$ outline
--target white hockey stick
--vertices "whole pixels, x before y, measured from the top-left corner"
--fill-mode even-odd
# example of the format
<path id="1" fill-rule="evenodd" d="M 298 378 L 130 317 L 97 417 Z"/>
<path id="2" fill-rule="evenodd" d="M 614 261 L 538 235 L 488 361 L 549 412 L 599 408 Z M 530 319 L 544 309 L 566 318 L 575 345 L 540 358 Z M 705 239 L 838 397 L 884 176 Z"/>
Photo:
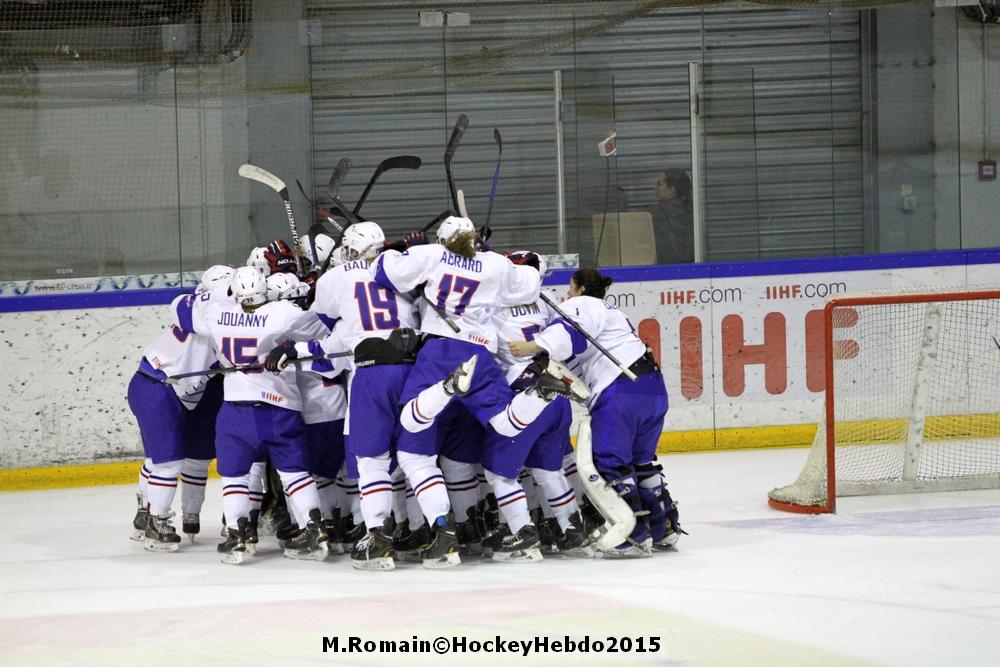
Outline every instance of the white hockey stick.
<path id="1" fill-rule="evenodd" d="M 602 477 L 593 463 L 590 419 L 589 415 L 581 420 L 578 432 L 576 447 L 576 459 L 578 474 L 588 497 L 604 517 L 610 526 L 607 531 L 597 542 L 598 549 L 604 551 L 614 550 L 617 546 L 625 542 L 636 526 L 636 519 L 632 509 Z"/>
<path id="2" fill-rule="evenodd" d="M 468 218 L 468 215 L 465 202 L 464 191 L 458 188 L 457 193 L 459 215 L 464 218 Z"/>
<path id="3" fill-rule="evenodd" d="M 274 190 L 282 199 L 288 221 L 293 244 L 293 253 L 295 257 L 299 275 L 304 275 L 303 252 L 299 238 L 287 187 L 283 181 L 271 173 L 259 167 L 249 164 L 244 164 L 239 167 L 238 172 L 240 176 L 261 183 Z"/>

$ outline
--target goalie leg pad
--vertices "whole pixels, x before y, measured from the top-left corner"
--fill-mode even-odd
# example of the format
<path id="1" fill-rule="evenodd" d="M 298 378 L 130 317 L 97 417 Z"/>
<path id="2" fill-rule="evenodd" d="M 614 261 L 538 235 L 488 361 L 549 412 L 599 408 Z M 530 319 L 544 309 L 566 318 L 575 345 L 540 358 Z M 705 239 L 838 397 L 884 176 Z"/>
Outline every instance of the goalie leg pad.
<path id="1" fill-rule="evenodd" d="M 634 510 L 613 487 L 607 483 L 598 471 L 593 460 L 590 421 L 589 416 L 581 420 L 577 439 L 576 458 L 579 477 L 588 497 L 608 523 L 608 530 L 598 541 L 598 548 L 603 551 L 612 550 L 624 542 L 638 528 Z"/>

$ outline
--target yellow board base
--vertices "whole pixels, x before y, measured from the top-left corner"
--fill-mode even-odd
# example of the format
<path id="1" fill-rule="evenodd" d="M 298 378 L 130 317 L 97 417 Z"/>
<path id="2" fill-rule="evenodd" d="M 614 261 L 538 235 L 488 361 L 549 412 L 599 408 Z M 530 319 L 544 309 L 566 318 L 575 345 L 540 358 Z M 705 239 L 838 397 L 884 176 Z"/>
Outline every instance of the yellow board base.
<path id="1" fill-rule="evenodd" d="M 811 445 L 816 428 L 815 424 L 799 425 L 693 431 L 667 432 L 661 435 L 658 446 L 658 453 L 663 454 L 686 452 L 734 450 L 743 449 L 800 446 Z M 81 487 L 137 483 L 140 461 L 48 467 L 9 469 L 0 469 L 0 492 Z M 209 477 L 219 478 L 214 460 L 209 470 Z"/>

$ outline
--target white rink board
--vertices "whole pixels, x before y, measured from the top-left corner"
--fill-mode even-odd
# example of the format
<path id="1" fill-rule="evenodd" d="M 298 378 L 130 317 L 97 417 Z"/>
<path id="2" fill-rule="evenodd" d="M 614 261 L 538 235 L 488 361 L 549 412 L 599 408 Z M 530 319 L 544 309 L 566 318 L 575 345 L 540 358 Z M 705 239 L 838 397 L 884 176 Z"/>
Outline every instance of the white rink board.
<path id="1" fill-rule="evenodd" d="M 818 422 L 822 389 L 806 360 L 806 322 L 810 312 L 822 309 L 826 295 L 892 287 L 957 287 L 1000 282 L 1000 254 L 989 253 L 985 264 L 956 264 L 951 252 L 950 265 L 769 275 L 631 281 L 619 278 L 610 290 L 607 300 L 618 303 L 641 333 L 659 335 L 659 349 L 671 401 L 665 431 L 686 431 L 804 424 Z M 125 390 L 144 348 L 168 322 L 168 309 L 163 305 L 26 312 L 0 312 L 0 366 L 4 370 L 0 398 L 4 406 L 0 422 L 5 437 L 0 445 L 0 468 L 89 463 L 138 457 L 142 451 L 137 429 L 125 401 Z M 769 377 L 763 359 L 771 369 L 783 369 L 784 380 Z M 549 292 L 562 297 L 564 287 L 552 287 Z M 739 363 L 749 355 L 759 355 L 753 363 Z M 649 267 L 651 273 L 667 267 Z"/>

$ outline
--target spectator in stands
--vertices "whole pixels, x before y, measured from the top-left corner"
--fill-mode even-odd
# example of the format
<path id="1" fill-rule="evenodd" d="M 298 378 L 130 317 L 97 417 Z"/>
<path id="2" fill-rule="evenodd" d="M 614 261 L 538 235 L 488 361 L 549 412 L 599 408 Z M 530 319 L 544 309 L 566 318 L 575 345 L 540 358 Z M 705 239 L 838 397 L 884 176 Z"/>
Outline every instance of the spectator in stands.
<path id="1" fill-rule="evenodd" d="M 657 203 L 650 209 L 656 248 L 656 260 L 658 264 L 693 263 L 694 256 L 692 185 L 687 173 L 681 169 L 668 168 L 657 177 L 656 188 Z"/>

